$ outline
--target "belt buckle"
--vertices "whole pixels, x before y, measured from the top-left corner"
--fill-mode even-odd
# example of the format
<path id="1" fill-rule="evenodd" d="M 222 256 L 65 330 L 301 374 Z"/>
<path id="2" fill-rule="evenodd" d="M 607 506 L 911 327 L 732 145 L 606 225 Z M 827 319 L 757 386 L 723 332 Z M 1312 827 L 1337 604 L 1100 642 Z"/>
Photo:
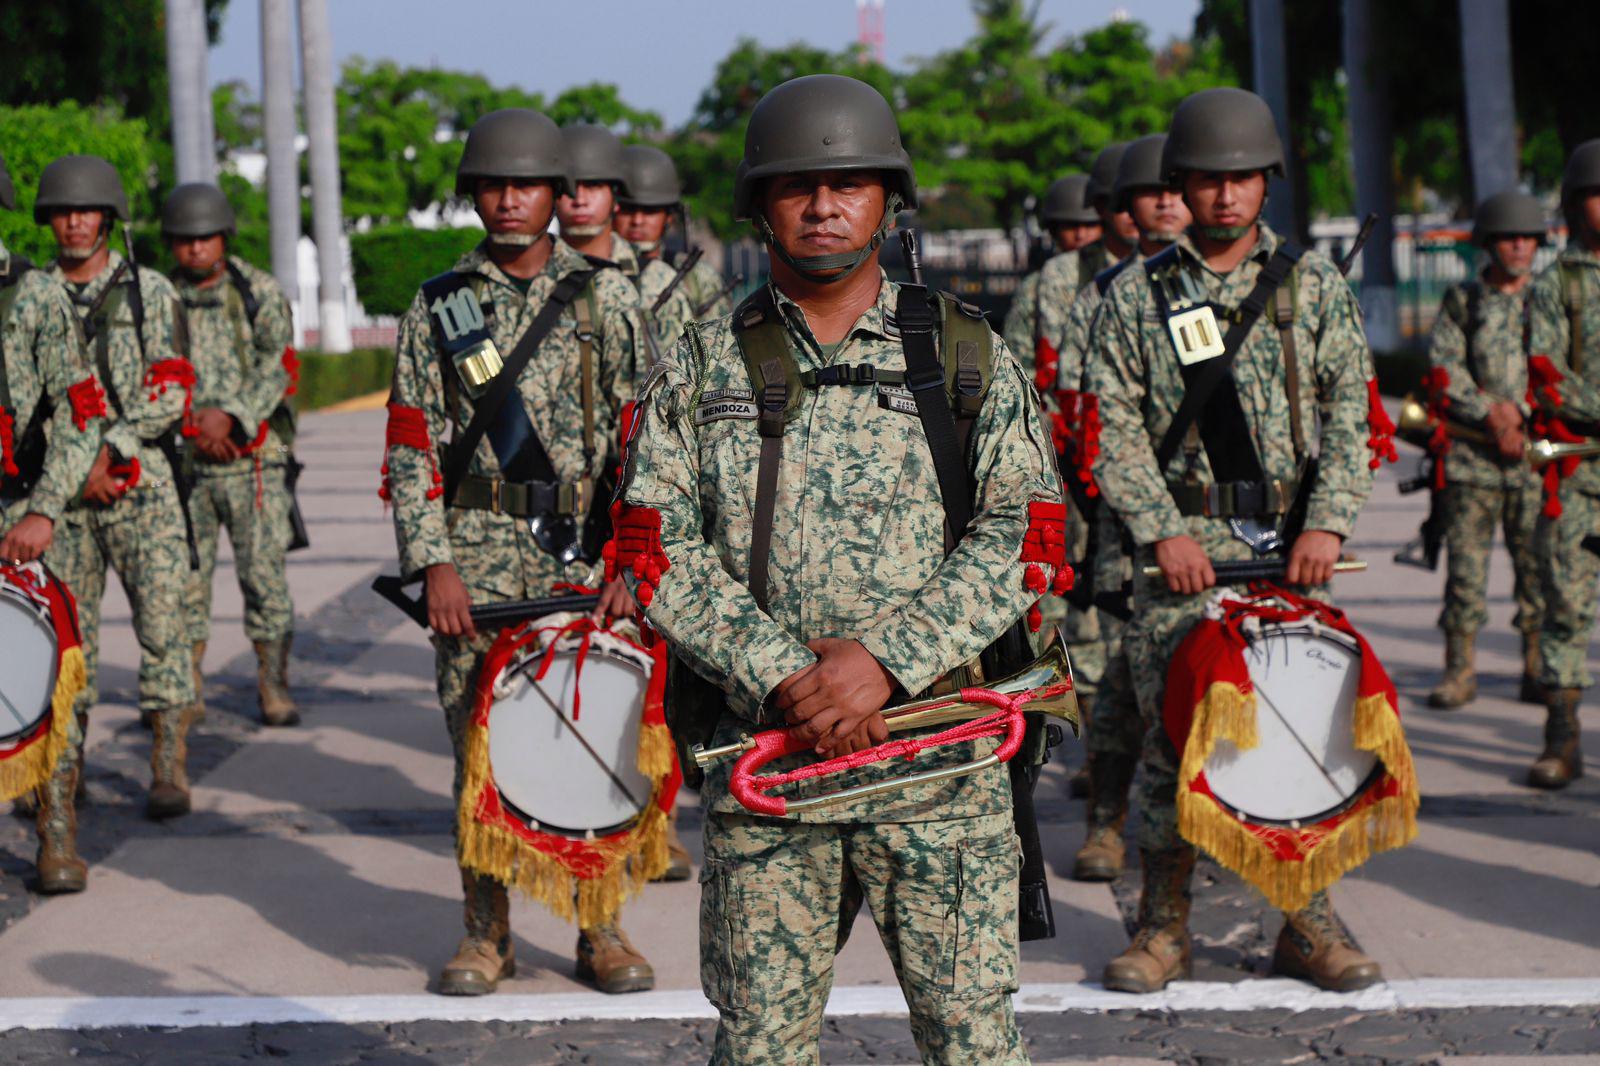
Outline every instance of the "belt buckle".
<path id="1" fill-rule="evenodd" d="M 504 481 L 499 477 L 491 477 L 490 482 L 490 512 L 497 515 L 503 514 L 502 492 Z"/>

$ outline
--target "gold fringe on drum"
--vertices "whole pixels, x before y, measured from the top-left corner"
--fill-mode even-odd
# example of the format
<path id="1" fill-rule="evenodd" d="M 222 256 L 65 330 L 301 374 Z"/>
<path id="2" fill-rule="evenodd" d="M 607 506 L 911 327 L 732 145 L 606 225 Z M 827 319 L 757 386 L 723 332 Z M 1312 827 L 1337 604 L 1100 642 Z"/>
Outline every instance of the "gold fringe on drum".
<path id="1" fill-rule="evenodd" d="M 43 784 L 53 772 L 67 746 L 74 700 L 87 683 L 86 659 L 82 650 L 75 601 L 69 588 L 40 563 L 20 565 L 0 565 L 0 582 L 48 613 L 56 644 L 56 669 L 48 716 L 40 720 L 32 729 L 0 749 L 0 800 L 9 801 Z"/>

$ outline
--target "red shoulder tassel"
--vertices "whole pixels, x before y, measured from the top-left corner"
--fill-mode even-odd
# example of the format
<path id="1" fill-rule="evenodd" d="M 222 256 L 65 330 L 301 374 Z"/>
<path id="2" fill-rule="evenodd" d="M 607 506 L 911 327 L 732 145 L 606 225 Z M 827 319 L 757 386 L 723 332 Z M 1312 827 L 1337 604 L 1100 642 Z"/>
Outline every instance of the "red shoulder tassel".
<path id="1" fill-rule="evenodd" d="M 286 396 L 297 395 L 301 364 L 297 357 L 296 350 L 286 345 L 282 357 L 282 364 L 289 376 L 290 381 L 285 391 Z"/>
<path id="2" fill-rule="evenodd" d="M 1024 588 L 1042 598 L 1049 591 L 1061 596 L 1071 589 L 1073 576 L 1066 559 L 1065 527 L 1066 523 L 1066 504 L 1035 500 L 1029 503 L 1029 522 L 1021 548 L 1021 560 L 1025 565 L 1023 575 Z M 1027 614 L 1030 630 L 1037 632 L 1042 624 L 1042 614 L 1036 601 Z M 1055 570 L 1054 580 L 1048 579 L 1044 569 L 1047 565 Z"/>
<path id="3" fill-rule="evenodd" d="M 1035 371 L 1034 382 L 1037 390 L 1042 394 L 1048 393 L 1055 386 L 1059 364 L 1059 353 L 1053 344 L 1045 337 L 1037 337 L 1035 344 Z"/>
<path id="4" fill-rule="evenodd" d="M 152 402 L 166 393 L 168 385 L 175 384 L 185 390 L 182 435 L 186 437 L 193 437 L 199 434 L 192 420 L 192 396 L 196 378 L 193 365 L 187 359 L 173 358 L 155 363 L 147 370 L 144 381 L 145 386 L 152 390 L 149 397 Z"/>
<path id="5" fill-rule="evenodd" d="M 656 508 L 629 505 L 619 499 L 612 506 L 614 537 L 602 550 L 607 582 L 614 580 L 625 570 L 630 570 L 638 580 L 637 599 L 642 608 L 650 605 L 663 575 L 671 566 L 661 541 L 661 516 Z"/>
<path id="6" fill-rule="evenodd" d="M 426 418 L 421 408 L 389 403 L 384 462 L 381 469 L 382 481 L 378 496 L 387 502 L 393 498 L 387 454 L 388 449 L 397 446 L 410 447 L 422 452 L 427 456 L 432 476 L 432 484 L 425 497 L 433 500 L 443 495 L 443 485 L 428 432 Z"/>
<path id="7" fill-rule="evenodd" d="M 89 420 L 107 417 L 106 395 L 94 375 L 90 376 L 68 388 L 67 394 L 75 427 L 81 432 L 86 430 Z"/>
<path id="8" fill-rule="evenodd" d="M 14 461 L 15 448 L 14 435 L 14 416 L 10 408 L 0 406 L 0 472 L 9 477 L 16 477 L 20 472 Z"/>
<path id="9" fill-rule="evenodd" d="M 1368 414 L 1369 437 L 1367 443 L 1374 456 L 1369 462 L 1369 469 L 1377 470 L 1384 461 L 1392 463 L 1398 462 L 1398 454 L 1392 438 L 1396 428 L 1382 404 L 1377 379 L 1367 381 L 1368 401 L 1369 405 Z"/>

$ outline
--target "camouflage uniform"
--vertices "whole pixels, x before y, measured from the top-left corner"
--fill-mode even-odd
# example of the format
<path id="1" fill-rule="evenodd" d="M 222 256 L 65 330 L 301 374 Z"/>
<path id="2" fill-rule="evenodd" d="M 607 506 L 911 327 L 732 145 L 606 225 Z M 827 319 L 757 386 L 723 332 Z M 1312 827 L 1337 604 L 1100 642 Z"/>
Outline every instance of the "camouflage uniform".
<path id="1" fill-rule="evenodd" d="M 91 345 L 113 419 L 104 426 L 103 441 L 123 457 L 139 461 L 138 484 L 109 506 L 92 505 L 79 498 L 67 508 L 45 560 L 76 594 L 89 682 L 74 703 L 81 724 L 96 701 L 100 610 L 108 565 L 117 572 L 128 598 L 140 647 L 139 708 L 154 722 L 152 765 L 156 781 L 184 782 L 186 712 L 194 698 L 182 600 L 189 574 L 186 529 L 172 470 L 155 442 L 184 415 L 189 392 L 176 381 L 161 382 L 163 369 L 183 372 L 182 314 L 176 292 L 166 277 L 141 266 L 136 273 L 145 311 L 142 347 L 130 303 L 119 291 L 100 306 L 110 317 Z M 47 786 L 49 806 L 67 817 L 82 756 L 81 729 Z M 124 261 L 113 251 L 104 270 L 84 287 L 67 287 L 79 316 L 85 319 Z M 58 264 L 50 271 L 57 282 L 66 283 Z"/>
<path id="2" fill-rule="evenodd" d="M 693 317 L 691 302 L 681 285 L 660 310 L 652 313 L 651 308 L 655 299 L 671 279 L 673 270 L 658 258 L 643 259 L 633 244 L 618 234 L 612 232 L 612 260 L 640 294 L 640 312 L 652 321 L 656 348 L 664 356 L 677 341 L 686 325 Z M 647 348 L 642 346 L 637 355 L 637 372 L 640 376 L 647 371 L 651 361 Z"/>
<path id="3" fill-rule="evenodd" d="M 1170 423 L 1184 393 L 1177 357 L 1144 269 L 1126 270 L 1113 282 L 1099 314 L 1089 354 L 1089 384 L 1100 400 L 1103 448 L 1094 470 L 1099 486 L 1132 535 L 1137 568 L 1154 563 L 1154 543 L 1184 534 L 1196 539 L 1212 560 L 1252 558 L 1251 549 L 1231 535 L 1227 518 L 1181 516 L 1168 487 L 1183 478 L 1186 458 L 1180 451 L 1166 471 L 1156 469 L 1155 447 Z M 1321 414 L 1321 468 L 1304 527 L 1348 536 L 1373 481 L 1366 448 L 1367 384 L 1373 371 L 1355 299 L 1335 267 L 1321 254 L 1308 250 L 1286 284 L 1294 286 L 1296 347 L 1302 382 L 1301 413 L 1307 427 Z M 1162 712 L 1167 666 L 1182 639 L 1199 617 L 1209 594 L 1184 596 L 1168 592 L 1163 580 L 1135 578 L 1134 616 L 1123 633 L 1128 660 L 1142 664 L 1133 679 L 1146 725 L 1139 792 L 1143 816 L 1138 838 L 1147 860 L 1172 865 L 1185 886 L 1194 850 L 1177 832 L 1175 802 L 1179 758 L 1163 727 Z M 1263 315 L 1250 332 L 1231 369 L 1266 477 L 1292 481 L 1297 478 L 1280 341 L 1275 325 Z M 1262 223 L 1256 247 L 1234 271 L 1222 277 L 1206 266 L 1187 235 L 1178 242 L 1179 254 L 1217 306 L 1238 307 L 1281 239 Z M 1312 923 L 1327 905 L 1320 898 L 1294 920 Z M 1213 481 L 1204 451 L 1196 457 L 1199 480 Z M 1141 924 L 1163 922 L 1163 915 L 1141 915 Z"/>
<path id="4" fill-rule="evenodd" d="M 723 317 L 731 313 L 733 305 L 731 293 L 723 291 L 726 281 L 720 273 L 702 259 L 690 270 L 683 283 L 683 287 L 688 297 L 697 321 L 706 321 Z"/>
<path id="5" fill-rule="evenodd" d="M 1600 461 L 1586 460 L 1559 484 L 1560 517 L 1540 519 L 1536 546 L 1542 567 L 1545 614 L 1541 638 L 1542 663 L 1540 680 L 1549 690 L 1587 688 L 1592 680 L 1586 661 L 1595 616 L 1597 583 L 1600 579 L 1600 558 L 1580 545 L 1584 537 L 1600 531 Z M 1557 260 L 1536 278 L 1530 290 L 1530 355 L 1547 359 L 1562 378 L 1551 391 L 1535 389 L 1535 397 L 1546 415 L 1562 418 L 1580 434 L 1593 435 L 1600 420 L 1600 276 L 1600 255 L 1576 246 L 1564 250 Z M 1581 351 L 1572 353 L 1572 320 L 1575 316 L 1581 331 Z M 1569 305 L 1566 277 L 1572 278 L 1579 290 L 1575 307 Z"/>
<path id="6" fill-rule="evenodd" d="M 551 596 L 556 582 L 588 582 L 591 567 L 579 562 L 568 568 L 536 545 L 527 520 L 486 510 L 444 506 L 434 479 L 440 460 L 436 447 L 453 423 L 457 434 L 472 416 L 472 401 L 458 388 L 459 410 L 453 413 L 447 400 L 435 330 L 421 292 L 400 322 L 390 419 L 398 408 L 419 412 L 426 424 L 427 450 L 392 441 L 386 449 L 387 486 L 392 501 L 401 572 L 409 579 L 432 565 L 454 565 L 474 605 Z M 581 360 L 574 310 L 565 311 L 519 379 L 517 391 L 562 483 L 591 482 L 600 475 L 617 436 L 619 409 L 631 396 L 638 320 L 636 292 L 619 271 L 603 269 L 591 281 L 595 394 L 593 436 L 585 442 L 579 386 Z M 482 304 L 492 305 L 491 337 L 507 357 L 563 276 L 591 268 L 589 260 L 557 239 L 546 266 L 524 294 L 487 255 L 482 244 L 462 257 L 452 270 L 474 277 Z M 456 759 L 452 793 L 458 800 L 465 770 L 462 751 L 482 660 L 496 634 L 482 631 L 476 639 L 435 636 L 437 688 Z M 463 871 L 468 935 L 490 938 L 505 891 L 492 880 Z M 498 477 L 500 466 L 486 435 L 467 470 L 470 476 Z"/>
<path id="7" fill-rule="evenodd" d="M 1494 446 L 1452 439 L 1445 461 L 1449 490 L 1449 567 L 1439 627 L 1445 631 L 1473 634 L 1487 622 L 1486 589 L 1488 564 L 1497 525 L 1502 526 L 1513 565 L 1517 610 L 1512 623 L 1527 639 L 1539 631 L 1543 602 L 1533 541 L 1540 505 L 1540 479 L 1524 460 L 1505 460 Z M 1511 401 L 1528 417 L 1525 339 L 1528 289 L 1509 295 L 1478 279 L 1453 287 L 1446 294 L 1431 337 L 1430 362 L 1449 377 L 1444 392 L 1448 419 L 1481 428 L 1494 401 Z M 1476 321 L 1472 322 L 1467 308 L 1477 305 Z"/>
<path id="8" fill-rule="evenodd" d="M 978 515 L 953 555 L 944 558 L 941 496 L 918 416 L 879 402 L 875 388 L 834 387 L 803 391 L 784 438 L 770 559 L 770 603 L 763 613 L 748 590 L 759 440 L 746 367 L 729 318 L 693 325 L 645 393 L 642 431 L 633 446 L 625 504 L 659 512 L 666 566 L 646 613 L 697 671 L 726 690 L 730 703 L 715 732 L 718 742 L 782 719 L 766 699 L 781 681 L 815 661 L 804 641 L 826 636 L 857 637 L 908 693 L 917 693 L 991 644 L 1037 595 L 1023 591 L 1019 556 L 1031 500 L 1059 502 L 1059 483 L 1031 384 L 997 340 L 992 382 L 973 429 Z M 751 817 L 730 793 L 727 764 L 709 769 L 701 798 L 708 810 L 702 915 L 702 986 L 722 1014 L 713 1062 L 812 1062 L 836 951 L 863 896 L 868 900 L 906 993 L 920 1050 L 927 1062 L 1025 1062 L 1008 996 L 1015 988 L 1017 851 L 1004 768 L 780 820 Z M 800 370 L 851 363 L 901 370 L 905 358 L 892 317 L 900 287 L 884 279 L 877 301 L 831 353 L 817 343 L 796 304 L 774 292 L 791 355 Z M 884 776 L 887 768 L 872 767 L 792 788 L 793 798 Z M 930 766 L 971 756 L 959 747 L 923 754 Z M 811 760 L 797 755 L 773 765 L 779 770 Z"/>
<path id="9" fill-rule="evenodd" d="M 0 536 L 30 512 L 52 520 L 59 532 L 67 505 L 77 498 L 100 447 L 101 419 L 83 417 L 69 397 L 69 390 L 94 377 L 85 355 L 78 323 L 65 292 L 41 270 L 29 270 L 1 298 L 0 380 L 10 397 L 3 399 L 12 424 L 12 448 L 20 447 L 41 406 L 54 409 L 45 426 L 47 444 L 37 481 L 24 496 L 19 485 L 10 485 L 0 468 Z M 10 252 L 0 243 L 0 274 L 16 266 Z"/>
<path id="10" fill-rule="evenodd" d="M 196 482 L 189 502 L 200 566 L 189 582 L 187 626 L 191 643 L 209 639 L 212 587 L 220 527 L 226 526 L 234 549 L 237 577 L 244 600 L 244 632 L 255 643 L 288 639 L 293 627 L 293 609 L 285 571 L 285 551 L 288 545 L 290 500 L 284 480 L 291 442 L 266 422 L 284 400 L 292 379 L 283 357 L 292 339 L 291 309 L 273 276 L 236 257 L 230 257 L 260 304 L 253 323 L 248 319 L 241 294 L 228 277 L 205 289 L 180 276 L 175 280 L 188 317 L 191 354 L 197 379 L 194 407 L 218 407 L 236 419 L 240 437 L 253 442 L 264 431 L 263 443 L 249 455 L 223 464 L 195 456 Z"/>

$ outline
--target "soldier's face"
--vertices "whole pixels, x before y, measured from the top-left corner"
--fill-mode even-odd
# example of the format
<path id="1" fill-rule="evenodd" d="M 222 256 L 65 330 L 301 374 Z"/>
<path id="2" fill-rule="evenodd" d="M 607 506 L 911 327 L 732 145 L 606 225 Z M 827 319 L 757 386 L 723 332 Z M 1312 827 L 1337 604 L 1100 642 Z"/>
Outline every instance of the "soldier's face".
<path id="1" fill-rule="evenodd" d="M 99 244 L 101 233 L 106 221 L 106 214 L 103 210 L 71 208 L 53 211 L 50 216 L 50 226 L 60 251 L 64 257 L 82 259 L 92 254 Z"/>
<path id="2" fill-rule="evenodd" d="M 207 236 L 171 239 L 170 245 L 175 258 L 181 268 L 192 276 L 205 277 L 213 273 L 225 253 L 226 244 L 224 235 L 219 233 Z"/>
<path id="3" fill-rule="evenodd" d="M 1178 190 L 1165 188 L 1148 188 L 1134 190 L 1129 198 L 1131 215 L 1142 237 L 1153 241 L 1170 242 L 1176 240 L 1190 224 L 1191 215 Z"/>
<path id="4" fill-rule="evenodd" d="M 868 245 L 883 219 L 888 195 L 882 176 L 876 171 L 816 171 L 777 176 L 765 183 L 762 193 L 762 211 L 779 245 L 791 256 L 798 259 L 858 251 Z"/>
<path id="5" fill-rule="evenodd" d="M 578 182 L 575 195 L 562 195 L 556 202 L 556 214 L 563 232 L 580 237 L 592 237 L 610 227 L 615 206 L 614 192 L 610 184 L 602 182 Z"/>
<path id="6" fill-rule="evenodd" d="M 1600 188 L 1590 188 L 1582 191 L 1576 199 L 1575 206 L 1576 212 L 1587 231 L 1588 243 L 1592 246 L 1600 242 Z"/>
<path id="7" fill-rule="evenodd" d="M 1493 258 L 1505 272 L 1513 277 L 1522 277 L 1531 272 L 1538 245 L 1538 239 L 1531 235 L 1516 235 L 1496 238 L 1489 242 L 1489 252 Z"/>
<path id="8" fill-rule="evenodd" d="M 507 244 L 537 238 L 548 229 L 552 215 L 553 189 L 549 182 L 484 178 L 479 180 L 474 196 L 475 209 L 492 240 L 497 236 L 508 238 Z"/>
<path id="9" fill-rule="evenodd" d="M 1053 226 L 1051 231 L 1056 247 L 1063 252 L 1075 251 L 1092 243 L 1100 237 L 1102 231 L 1100 224 L 1090 224 L 1071 223 Z"/>
<path id="10" fill-rule="evenodd" d="M 639 244 L 652 245 L 660 241 L 666 230 L 669 220 L 669 211 L 664 208 L 645 207 L 624 204 L 617 209 L 613 225 L 616 232 L 628 241 Z"/>
<path id="11" fill-rule="evenodd" d="M 1184 174 L 1182 187 L 1184 200 L 1192 213 L 1194 224 L 1207 229 L 1225 229 L 1251 226 L 1259 218 L 1267 189 L 1266 175 L 1263 171 L 1237 172 L 1189 171 Z"/>

